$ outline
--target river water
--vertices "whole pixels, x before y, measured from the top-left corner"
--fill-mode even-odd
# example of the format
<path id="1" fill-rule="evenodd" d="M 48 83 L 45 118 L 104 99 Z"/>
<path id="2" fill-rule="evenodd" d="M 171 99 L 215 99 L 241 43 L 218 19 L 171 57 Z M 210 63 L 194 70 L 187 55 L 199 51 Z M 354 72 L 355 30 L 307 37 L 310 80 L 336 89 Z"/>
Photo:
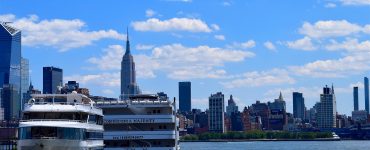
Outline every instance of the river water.
<path id="1" fill-rule="evenodd" d="M 370 150 L 370 141 L 266 141 L 257 141 L 255 142 L 181 142 L 180 144 L 181 150 Z"/>

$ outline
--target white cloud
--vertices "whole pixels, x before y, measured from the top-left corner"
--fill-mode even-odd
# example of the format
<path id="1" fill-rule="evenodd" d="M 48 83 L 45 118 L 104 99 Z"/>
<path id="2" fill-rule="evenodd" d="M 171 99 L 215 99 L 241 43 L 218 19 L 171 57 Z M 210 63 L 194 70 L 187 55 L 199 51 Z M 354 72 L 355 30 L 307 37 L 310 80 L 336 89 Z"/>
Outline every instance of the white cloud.
<path id="1" fill-rule="evenodd" d="M 299 30 L 300 33 L 310 37 L 313 38 L 318 38 L 333 37 L 346 36 L 352 34 L 357 33 L 364 29 L 362 29 L 362 27 L 356 24 L 351 23 L 345 20 L 328 20 L 326 21 L 317 21 L 316 23 L 312 24 L 308 22 L 305 22 L 301 28 Z"/>
<path id="2" fill-rule="evenodd" d="M 135 46 L 136 50 L 150 50 L 154 48 L 156 46 L 154 45 L 150 45 L 142 44 L 138 44 Z"/>
<path id="3" fill-rule="evenodd" d="M 180 79 L 203 78 L 219 78 L 226 72 L 219 69 L 214 68 L 223 66 L 225 62 L 238 62 L 242 61 L 247 58 L 253 57 L 254 53 L 246 51 L 240 50 L 236 50 L 224 49 L 215 47 L 211 47 L 204 45 L 196 47 L 186 47 L 180 44 L 174 44 L 170 45 L 166 45 L 159 47 L 154 48 L 152 54 L 152 58 L 157 61 L 158 61 L 162 69 L 167 70 L 170 78 Z"/>
<path id="4" fill-rule="evenodd" d="M 215 31 L 221 30 L 220 29 L 220 27 L 216 24 L 211 24 L 212 29 Z"/>
<path id="5" fill-rule="evenodd" d="M 218 40 L 223 40 L 221 41 L 225 40 L 225 36 L 223 35 L 215 35 L 214 38 Z"/>
<path id="6" fill-rule="evenodd" d="M 264 94 L 265 99 L 270 100 L 270 101 L 275 99 L 278 98 L 280 92 L 282 93 L 284 100 L 288 102 L 288 103 L 292 103 L 292 93 L 294 92 L 298 92 L 303 93 L 303 96 L 307 102 L 308 99 L 312 99 L 316 100 L 313 102 L 319 101 L 319 96 L 322 91 L 322 88 L 318 87 L 291 87 L 289 88 L 277 88 L 269 90 L 265 93 Z"/>
<path id="7" fill-rule="evenodd" d="M 22 30 L 22 44 L 29 46 L 35 47 L 42 46 L 50 46 L 56 48 L 61 50 L 59 51 L 66 51 L 71 49 L 76 48 L 82 47 L 90 45 L 95 41 L 103 39 L 114 39 L 123 40 L 124 36 L 116 31 L 111 29 L 107 30 L 87 31 L 85 22 L 78 19 L 67 20 L 63 19 L 39 20 L 38 16 L 34 15 L 30 15 L 29 17 L 20 18 L 16 18 L 15 15 L 10 14 L 0 15 L 0 20 L 4 20 L 13 22 L 12 25 Z"/>
<path id="8" fill-rule="evenodd" d="M 312 62 L 306 64 L 302 66 L 295 66 L 289 67 L 291 72 L 292 72 L 299 75 L 304 75 L 312 77 L 324 77 L 328 78 L 335 77 L 343 77 L 348 75 L 357 74 L 361 73 L 367 70 L 370 70 L 370 60 L 368 56 L 370 55 L 370 51 L 366 53 L 358 53 L 346 56 L 342 58 L 338 59 L 319 60 Z"/>
<path id="9" fill-rule="evenodd" d="M 147 9 L 145 12 L 146 17 L 152 17 L 157 13 L 155 11 L 151 9 Z"/>
<path id="10" fill-rule="evenodd" d="M 345 5 L 370 5 L 370 0 L 341 0 L 342 4 Z"/>
<path id="11" fill-rule="evenodd" d="M 103 50 L 104 53 L 100 58 L 96 57 L 89 58 L 87 61 L 90 63 L 97 65 L 98 68 L 102 70 L 116 70 L 120 69 L 120 66 L 123 54 L 124 54 L 124 50 L 122 46 L 120 45 L 110 45 L 109 47 Z"/>
<path id="12" fill-rule="evenodd" d="M 308 51 L 317 49 L 316 46 L 313 45 L 311 38 L 310 38 L 306 36 L 307 37 L 305 37 L 301 39 L 299 39 L 295 41 L 290 41 L 286 42 L 286 44 L 289 48 L 293 49 L 306 50 Z"/>
<path id="13" fill-rule="evenodd" d="M 111 45 L 107 48 L 103 50 L 103 55 L 102 55 L 98 57 L 91 57 L 86 61 L 90 63 L 96 65 L 98 69 L 105 71 L 114 70 L 120 70 L 121 66 L 121 63 L 124 52 L 125 51 L 121 45 Z M 153 70 L 157 69 L 159 65 L 159 64 L 151 59 L 150 57 L 143 55 L 135 55 L 134 57 L 134 61 L 135 61 L 137 65 L 136 66 L 137 77 L 140 78 L 154 78 L 155 76 Z"/>
<path id="14" fill-rule="evenodd" d="M 271 42 L 270 41 L 266 41 L 264 44 L 265 47 L 270 50 L 276 50 L 276 49 L 275 45 Z"/>
<path id="15" fill-rule="evenodd" d="M 253 40 L 249 40 L 241 43 L 235 42 L 234 41 L 231 45 L 227 45 L 226 47 L 232 49 L 247 49 L 252 48 L 256 46 L 256 42 Z"/>
<path id="16" fill-rule="evenodd" d="M 355 83 L 351 83 L 349 86 L 349 88 L 358 87 L 359 89 L 363 89 L 364 87 L 364 86 L 363 82 L 359 82 Z"/>
<path id="17" fill-rule="evenodd" d="M 138 78 L 152 78 L 156 76 L 154 72 L 159 71 L 166 72 L 169 78 L 178 79 L 208 78 L 225 78 L 227 75 L 225 70 L 218 68 L 223 66 L 225 62 L 240 62 L 247 58 L 253 57 L 254 53 L 242 50 L 238 50 L 224 49 L 216 47 L 211 47 L 204 45 L 196 47 L 186 47 L 180 44 L 172 44 L 170 45 L 166 45 L 155 47 L 152 51 L 152 55 L 136 55 L 134 56 Z M 102 51 L 104 52 L 102 56 L 89 58 L 88 62 L 97 66 L 101 70 L 120 70 L 120 63 L 124 51 L 122 47 L 123 46 L 113 45 Z"/>
<path id="18" fill-rule="evenodd" d="M 113 73 L 105 73 L 97 74 L 79 75 L 73 75 L 65 77 L 66 80 L 71 81 L 76 81 L 82 84 L 91 86 L 93 85 L 111 87 L 116 87 L 120 86 L 120 74 L 119 72 L 115 72 Z"/>
<path id="19" fill-rule="evenodd" d="M 259 71 L 247 72 L 242 75 L 242 76 L 232 80 L 233 81 L 221 82 L 221 83 L 224 87 L 229 88 L 250 87 L 255 87 L 272 85 L 287 84 L 294 84 L 295 80 L 291 77 L 290 77 L 288 72 L 286 70 L 280 69 L 274 69 L 270 71 L 266 71 L 258 72 Z"/>
<path id="20" fill-rule="evenodd" d="M 327 8 L 335 8 L 336 6 L 336 4 L 334 3 L 328 3 L 324 6 Z"/>
<path id="21" fill-rule="evenodd" d="M 209 101 L 209 99 L 207 98 L 192 98 L 191 103 L 193 108 L 201 109 L 204 110 L 208 109 Z"/>
<path id="22" fill-rule="evenodd" d="M 145 21 L 136 21 L 131 23 L 135 30 L 140 31 L 151 31 L 155 32 L 172 31 L 180 31 L 199 32 L 211 32 L 212 30 L 205 22 L 199 19 L 185 18 L 174 18 L 166 20 L 160 20 L 156 18 L 151 18 Z"/>
<path id="23" fill-rule="evenodd" d="M 358 39 L 351 38 L 347 38 L 346 40 L 341 43 L 336 42 L 338 41 L 332 40 L 331 39 L 331 43 L 325 46 L 327 47 L 324 47 L 328 50 L 346 50 L 350 52 L 370 52 L 370 41 L 366 40 L 366 41 L 359 42 Z"/>
<path id="24" fill-rule="evenodd" d="M 154 78 L 156 77 L 155 72 L 157 70 L 160 68 L 160 65 L 158 61 L 153 60 L 150 56 L 144 55 L 135 55 L 134 58 L 136 62 L 136 69 L 137 77 L 140 78 Z"/>
<path id="25" fill-rule="evenodd" d="M 224 6 L 231 6 L 231 2 L 226 1 L 221 4 Z"/>

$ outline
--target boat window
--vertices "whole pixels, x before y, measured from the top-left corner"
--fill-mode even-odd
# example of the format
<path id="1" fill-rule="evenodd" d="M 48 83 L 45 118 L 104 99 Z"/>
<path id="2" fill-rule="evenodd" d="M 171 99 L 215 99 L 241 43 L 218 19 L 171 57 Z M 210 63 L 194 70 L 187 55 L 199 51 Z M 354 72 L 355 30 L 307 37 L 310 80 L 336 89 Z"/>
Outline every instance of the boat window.
<path id="1" fill-rule="evenodd" d="M 53 127 L 34 127 L 32 128 L 31 129 L 31 137 L 33 138 L 40 139 L 55 138 L 57 135 L 57 131 L 56 133 L 57 129 L 56 131 L 57 128 Z"/>
<path id="2" fill-rule="evenodd" d="M 85 129 L 75 128 L 71 128 L 51 127 L 23 127 L 21 128 L 20 129 L 20 139 L 61 139 L 80 140 L 85 139 L 90 137 L 93 138 L 98 139 L 102 139 L 102 134 L 96 133 L 95 132 L 91 133 L 93 135 L 86 135 L 85 130 Z"/>
<path id="3" fill-rule="evenodd" d="M 88 122 L 91 123 L 96 123 L 97 120 L 96 115 L 89 115 L 89 118 Z"/>

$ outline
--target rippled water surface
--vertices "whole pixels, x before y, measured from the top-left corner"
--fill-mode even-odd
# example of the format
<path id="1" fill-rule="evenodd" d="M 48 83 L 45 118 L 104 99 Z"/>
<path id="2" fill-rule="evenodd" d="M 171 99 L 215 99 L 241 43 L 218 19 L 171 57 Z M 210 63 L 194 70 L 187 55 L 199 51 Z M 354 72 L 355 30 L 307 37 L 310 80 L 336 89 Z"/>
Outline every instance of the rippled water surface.
<path id="1" fill-rule="evenodd" d="M 269 142 L 184 142 L 180 143 L 181 150 L 245 150 L 302 150 L 370 150 L 370 141 L 273 141 Z"/>

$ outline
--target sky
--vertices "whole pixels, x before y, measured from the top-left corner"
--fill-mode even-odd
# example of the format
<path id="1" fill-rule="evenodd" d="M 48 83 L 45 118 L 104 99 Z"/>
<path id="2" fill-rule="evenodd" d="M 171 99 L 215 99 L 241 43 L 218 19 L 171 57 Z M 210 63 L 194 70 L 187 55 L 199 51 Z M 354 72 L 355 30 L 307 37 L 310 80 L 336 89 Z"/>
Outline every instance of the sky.
<path id="1" fill-rule="evenodd" d="M 30 76 L 35 87 L 42 90 L 42 66 L 55 66 L 63 69 L 64 81 L 75 80 L 79 82 L 81 87 L 90 88 L 90 94 L 118 98 L 120 89 L 120 63 L 125 50 L 126 28 L 128 28 L 131 48 L 136 66 L 137 82 L 144 93 L 166 92 L 169 97 L 178 97 L 178 81 L 192 81 L 192 108 L 206 109 L 208 105 L 208 96 L 221 90 L 225 95 L 225 101 L 232 94 L 240 110 L 258 100 L 263 102 L 272 101 L 277 98 L 281 91 L 287 104 L 288 111 L 292 113 L 292 92 L 302 92 L 308 109 L 318 102 L 324 86 L 333 84 L 335 89 L 338 113 L 350 115 L 353 108 L 352 86 L 359 86 L 359 99 L 360 109 L 364 109 L 363 78 L 370 75 L 370 0 L 307 0 L 303 1 L 291 0 L 173 0 L 127 1 L 111 0 L 101 1 L 95 0 L 85 1 L 57 0 L 50 2 L 35 0 L 22 1 L 18 0 L 0 0 L 0 21 L 11 21 L 12 25 L 22 30 L 22 56 L 30 60 Z"/>

